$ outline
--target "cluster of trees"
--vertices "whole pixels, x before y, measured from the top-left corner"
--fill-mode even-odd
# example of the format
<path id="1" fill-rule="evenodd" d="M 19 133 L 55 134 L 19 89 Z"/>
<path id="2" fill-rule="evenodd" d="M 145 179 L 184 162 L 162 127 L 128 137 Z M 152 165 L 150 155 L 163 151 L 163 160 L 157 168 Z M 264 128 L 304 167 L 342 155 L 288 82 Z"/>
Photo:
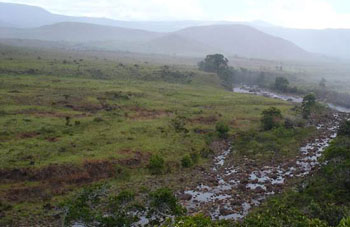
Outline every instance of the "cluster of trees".
<path id="1" fill-rule="evenodd" d="M 229 89 L 232 89 L 233 85 L 234 68 L 228 66 L 228 59 L 226 58 L 221 54 L 214 54 L 212 55 L 207 55 L 205 59 L 202 61 L 198 63 L 199 69 L 206 72 L 216 73 L 218 75 L 222 82 L 223 86 Z"/>
<path id="2" fill-rule="evenodd" d="M 207 55 L 205 59 L 198 63 L 199 69 L 206 72 L 216 73 L 220 78 L 223 82 L 224 86 L 230 89 L 232 88 L 233 83 L 238 84 L 257 85 L 261 87 L 269 87 L 277 90 L 283 92 L 289 92 L 296 93 L 298 88 L 289 86 L 289 81 L 284 77 L 278 76 L 281 74 L 271 72 L 257 71 L 251 71 L 243 67 L 237 68 L 230 67 L 228 64 L 229 62 L 225 56 L 221 54 L 214 54 L 212 55 Z"/>

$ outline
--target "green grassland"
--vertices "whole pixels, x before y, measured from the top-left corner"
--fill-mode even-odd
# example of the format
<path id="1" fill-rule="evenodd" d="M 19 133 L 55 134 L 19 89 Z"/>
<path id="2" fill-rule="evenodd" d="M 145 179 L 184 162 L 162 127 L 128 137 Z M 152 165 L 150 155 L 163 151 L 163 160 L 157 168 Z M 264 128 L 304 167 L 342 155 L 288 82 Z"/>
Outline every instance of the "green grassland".
<path id="1" fill-rule="evenodd" d="M 181 161 L 184 156 L 205 153 L 211 141 L 219 139 L 215 133 L 216 122 L 223 122 L 230 127 L 229 136 L 233 136 L 247 132 L 250 136 L 254 130 L 259 132 L 261 111 L 271 106 L 279 107 L 285 117 L 293 119 L 297 117 L 292 104 L 274 99 L 233 93 L 224 89 L 216 74 L 204 73 L 188 66 L 175 66 L 152 65 L 148 63 L 129 64 L 111 59 L 92 58 L 92 56 L 56 54 L 52 51 L 11 48 L 1 48 L 0 68 L 0 170 L 2 175 L 0 187 L 1 214 L 8 224 L 20 220 L 30 220 L 40 224 L 44 210 L 43 206 L 49 202 L 56 203 L 86 185 L 103 180 L 108 181 L 117 188 L 121 185 L 138 188 L 131 182 L 138 182 L 158 179 L 150 176 L 147 167 L 150 157 L 158 155 L 164 158 L 167 168 L 167 180 L 180 187 L 177 176 L 191 173 L 192 168 L 181 168 Z M 296 144 L 313 132 L 309 129 L 300 129 L 295 133 L 290 133 L 278 141 L 277 148 L 290 156 L 298 151 Z M 264 142 L 256 137 L 255 143 L 248 146 L 244 141 L 240 140 L 238 145 L 254 154 L 264 146 Z M 197 164 L 205 166 L 209 160 L 203 154 Z M 279 132 L 273 132 L 270 136 L 265 133 L 262 137 L 278 137 Z M 124 175 L 128 175 L 127 183 L 118 181 Z M 180 119 L 181 127 L 173 126 Z M 42 196 L 44 190 L 46 197 Z"/>

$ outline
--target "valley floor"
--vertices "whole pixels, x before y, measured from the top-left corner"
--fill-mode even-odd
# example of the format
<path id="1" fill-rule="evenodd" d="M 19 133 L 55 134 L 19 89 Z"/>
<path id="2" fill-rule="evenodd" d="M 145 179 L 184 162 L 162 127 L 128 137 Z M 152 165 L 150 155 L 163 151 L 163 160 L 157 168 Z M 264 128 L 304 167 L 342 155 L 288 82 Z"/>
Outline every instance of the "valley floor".
<path id="1" fill-rule="evenodd" d="M 0 184 L 0 226 L 54 226 L 78 224 L 108 226 L 125 226 L 146 223 L 153 225 L 166 222 L 165 218 L 176 217 L 202 212 L 215 218 L 239 219 L 246 215 L 247 208 L 257 204 L 262 198 L 285 191 L 319 168 L 318 158 L 336 131 L 336 126 L 346 116 L 324 109 L 309 121 L 302 120 L 295 104 L 280 100 L 235 93 L 224 89 L 217 75 L 198 71 L 192 68 L 177 66 L 160 66 L 145 64 L 127 64 L 105 59 L 94 59 L 82 56 L 76 57 L 35 52 L 25 55 L 18 50 L 7 53 L 0 65 Z M 289 119 L 293 126 L 287 127 L 283 124 L 273 130 L 265 131 L 261 129 L 261 112 L 270 107 L 277 107 L 285 118 Z"/>

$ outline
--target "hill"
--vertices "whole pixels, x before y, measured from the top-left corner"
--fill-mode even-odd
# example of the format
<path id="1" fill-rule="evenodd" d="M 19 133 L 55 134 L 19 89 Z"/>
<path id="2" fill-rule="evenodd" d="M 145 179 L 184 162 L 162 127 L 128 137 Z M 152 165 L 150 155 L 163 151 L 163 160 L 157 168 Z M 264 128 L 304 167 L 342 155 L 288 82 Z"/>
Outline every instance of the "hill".
<path id="1" fill-rule="evenodd" d="M 334 57 L 346 58 L 350 59 L 350 46 L 348 45 L 350 41 L 350 29 L 326 29 L 322 30 L 310 29 L 295 29 L 279 27 L 269 26 L 258 26 L 257 28 L 263 32 L 283 38 L 291 41 L 297 45 L 308 51 Z"/>
<path id="2" fill-rule="evenodd" d="M 193 27 L 170 33 L 159 33 L 133 29 L 82 23 L 66 22 L 34 28 L 21 29 L 17 28 L 0 28 L 0 39 L 24 39 L 66 42 L 77 44 L 81 44 L 86 48 L 99 48 L 111 50 L 118 50 L 145 53 L 174 55 L 178 55 L 200 57 L 209 53 L 220 52 L 230 56 L 235 55 L 252 58 L 279 59 L 290 60 L 288 59 L 301 60 L 312 59 L 314 56 L 298 47 L 289 41 L 266 34 L 251 27 L 244 25 L 217 25 Z"/>
<path id="3" fill-rule="evenodd" d="M 269 35 L 251 27 L 244 25 L 218 25 L 194 27 L 181 30 L 181 31 L 176 32 L 177 35 L 203 43 L 215 47 L 216 50 L 229 55 L 237 55 L 247 57 L 263 58 L 272 59 L 277 59 L 281 58 L 286 59 L 307 59 L 313 56 L 312 55 L 289 41 Z"/>
<path id="4" fill-rule="evenodd" d="M 67 22 L 52 25 L 48 25 L 37 28 L 28 29 L 8 28 L 0 28 L 1 33 L 0 34 L 0 38 L 9 38 L 34 39 L 52 41 L 82 42 L 101 41 L 113 40 L 134 41 L 146 41 L 150 40 L 159 36 L 159 34 L 157 33 L 139 30 L 97 25 L 93 24 L 79 23 Z"/>

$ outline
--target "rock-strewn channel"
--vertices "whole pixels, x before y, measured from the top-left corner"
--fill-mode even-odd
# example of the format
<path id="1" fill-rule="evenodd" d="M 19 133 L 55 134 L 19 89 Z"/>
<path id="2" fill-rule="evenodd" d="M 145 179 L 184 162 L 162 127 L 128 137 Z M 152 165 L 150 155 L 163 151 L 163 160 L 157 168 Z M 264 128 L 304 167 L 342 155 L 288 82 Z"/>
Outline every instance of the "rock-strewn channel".
<path id="1" fill-rule="evenodd" d="M 195 213 L 200 211 L 208 214 L 214 219 L 240 219 L 247 215 L 251 208 L 258 205 L 269 196 L 280 192 L 290 179 L 304 177 L 308 175 L 318 168 L 321 164 L 319 161 L 323 151 L 328 147 L 331 140 L 336 137 L 336 133 L 343 115 L 339 113 L 334 113 L 332 119 L 317 126 L 318 132 L 317 138 L 312 139 L 300 148 L 300 152 L 298 156 L 283 163 L 273 163 L 263 166 L 258 166 L 254 161 L 247 158 L 236 163 L 230 156 L 234 151 L 231 147 L 224 151 L 216 157 L 212 167 L 209 171 L 201 173 L 205 176 L 206 181 L 198 185 L 183 191 L 180 196 L 183 205 L 188 209 L 190 213 Z"/>
<path id="2" fill-rule="evenodd" d="M 210 215 L 214 219 L 233 219 L 237 220 L 246 216 L 251 208 L 258 205 L 269 196 L 280 192 L 288 183 L 293 178 L 301 178 L 309 175 L 321 165 L 319 161 L 323 151 L 328 147 L 332 139 L 336 138 L 338 128 L 341 120 L 350 117 L 344 113 L 334 112 L 332 118 L 317 125 L 318 136 L 309 140 L 300 148 L 300 152 L 298 156 L 283 163 L 269 163 L 264 166 L 260 166 L 253 160 L 246 158 L 242 160 L 238 161 L 233 160 L 231 156 L 235 151 L 230 146 L 217 155 L 213 163 L 212 168 L 208 171 L 202 171 L 204 181 L 198 185 L 194 185 L 179 193 L 179 197 L 183 205 L 188 209 L 189 213 L 203 212 Z M 301 101 L 283 97 L 282 99 L 296 102 Z"/>

